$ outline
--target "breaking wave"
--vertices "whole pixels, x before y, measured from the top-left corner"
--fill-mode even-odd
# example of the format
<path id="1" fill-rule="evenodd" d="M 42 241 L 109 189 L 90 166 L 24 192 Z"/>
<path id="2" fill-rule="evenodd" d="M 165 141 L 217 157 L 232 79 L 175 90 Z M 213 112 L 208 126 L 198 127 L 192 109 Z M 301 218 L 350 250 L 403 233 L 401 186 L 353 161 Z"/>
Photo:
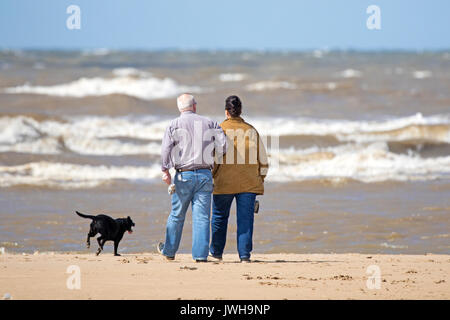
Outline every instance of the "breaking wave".
<path id="1" fill-rule="evenodd" d="M 422 157 L 419 149 L 409 149 L 402 153 L 390 151 L 390 142 L 411 142 L 416 145 L 427 143 L 439 145 L 450 143 L 450 115 L 423 116 L 417 113 L 415 116 L 375 121 L 325 120 L 301 118 L 293 119 L 275 118 L 277 119 L 262 118 L 248 119 L 262 135 L 294 136 L 294 140 L 307 137 L 333 137 L 341 144 L 333 145 L 283 148 L 279 150 L 268 150 L 271 165 L 267 181 L 283 182 L 317 180 L 345 181 L 354 180 L 369 183 L 373 182 L 450 179 L 450 155 L 446 154 L 445 149 L 432 157 Z M 170 119 L 153 116 L 136 118 L 130 117 L 105 117 L 89 116 L 39 120 L 26 116 L 0 117 L 0 152 L 10 152 L 36 154 L 65 154 L 69 152 L 86 156 L 120 156 L 151 155 L 149 159 L 150 166 L 97 166 L 78 164 L 45 162 L 33 162 L 22 165 L 0 167 L 0 186 L 6 187 L 16 185 L 42 185 L 61 188 L 88 188 L 110 181 L 125 179 L 129 181 L 145 181 L 159 178 L 160 170 L 155 157 L 159 156 L 162 137 Z"/>
<path id="2" fill-rule="evenodd" d="M 286 182 L 320 180 L 327 180 L 338 183 L 349 180 L 354 180 L 368 183 L 388 181 L 420 181 L 450 178 L 450 156 L 431 158 L 424 158 L 413 154 L 407 155 L 391 153 L 386 143 L 374 143 L 367 146 L 349 144 L 341 146 L 325 148 L 293 149 L 282 149 L 277 152 L 269 150 L 270 168 L 267 181 L 278 182 Z M 64 163 L 53 163 L 45 162 L 34 162 L 16 166 L 0 166 L 0 187 L 7 187 L 17 185 L 35 185 L 65 188 L 88 188 L 116 180 L 127 180 L 133 182 L 159 179 L 161 173 L 159 164 L 154 163 L 147 167 L 141 166 L 98 166 Z"/>
<path id="3" fill-rule="evenodd" d="M 224 73 L 219 75 L 219 79 L 223 82 L 238 82 L 243 81 L 246 77 L 246 75 L 241 73 Z"/>
<path id="4" fill-rule="evenodd" d="M 246 86 L 246 90 L 251 91 L 257 91 L 274 90 L 283 89 L 294 90 L 298 87 L 294 84 L 286 81 L 260 81 L 262 82 L 258 82 L 250 84 Z"/>
<path id="5" fill-rule="evenodd" d="M 200 88 L 196 86 L 187 86 L 178 84 L 175 80 L 168 78 L 161 79 L 154 77 L 149 73 L 131 68 L 121 68 L 113 70 L 114 77 L 110 78 L 95 77 L 93 78 L 81 78 L 72 82 L 50 86 L 33 86 L 29 84 L 4 89 L 4 92 L 12 94 L 36 94 L 65 97 L 71 97 L 80 98 L 88 96 L 101 96 L 115 94 L 120 94 L 134 97 L 145 100 L 150 100 L 174 97 L 183 92 L 201 92 Z"/>
<path id="6" fill-rule="evenodd" d="M 31 117 L 19 116 L 15 117 L 0 117 L 0 152 L 16 152 L 40 154 L 60 154 L 66 149 L 83 155 L 114 155 L 149 154 L 160 155 L 160 143 L 152 142 L 147 143 L 123 141 L 119 138 L 127 138 L 143 140 L 161 140 L 169 120 L 163 121 L 149 117 L 136 121 L 125 118 L 91 117 L 72 118 L 65 121 L 48 120 L 40 122 Z"/>
<path id="7" fill-rule="evenodd" d="M 14 166 L 0 166 L 0 187 L 8 187 L 18 185 L 26 185 L 56 187 L 69 189 L 74 188 L 92 188 L 107 182 L 118 179 L 136 181 L 144 181 L 152 180 L 161 175 L 160 166 L 156 165 L 149 167 L 123 166 L 122 167 L 114 166 L 97 166 L 62 163 L 40 162 L 33 162 L 22 165 Z"/>
<path id="8" fill-rule="evenodd" d="M 419 113 L 413 116 L 389 119 L 381 121 L 361 121 L 339 120 L 325 120 L 302 118 L 293 119 L 289 118 L 261 119 L 255 119 L 250 121 L 258 130 L 261 134 L 285 136 L 298 136 L 302 135 L 311 136 L 335 136 L 339 141 L 346 142 L 350 141 L 359 142 L 422 140 L 437 143 L 450 143 L 450 115 L 438 115 L 425 117 Z"/>
<path id="9" fill-rule="evenodd" d="M 23 116 L 0 117 L 0 152 L 16 152 L 40 154 L 57 154 L 63 152 L 65 148 L 76 153 L 88 155 L 114 155 L 149 154 L 158 155 L 160 151 L 160 145 L 165 129 L 170 122 L 170 118 L 150 117 L 137 118 L 123 117 L 102 117 L 92 116 L 67 118 L 63 120 L 50 120 L 38 121 L 31 117 Z M 287 136 L 316 136 L 320 137 L 331 136 L 344 143 L 402 142 L 427 143 L 450 143 L 450 115 L 440 115 L 425 117 L 419 114 L 409 117 L 399 118 L 382 121 L 365 121 L 325 120 L 301 118 L 294 119 L 274 118 L 257 118 L 249 120 L 262 135 Z M 127 141 L 122 140 L 127 137 Z"/>
<path id="10" fill-rule="evenodd" d="M 386 142 L 378 142 L 367 145 L 351 144 L 325 148 L 319 148 L 315 147 L 303 150 L 288 149 L 282 150 L 277 154 L 271 154 L 270 161 L 272 165 L 269 173 L 268 180 L 284 182 L 326 179 L 339 182 L 339 181 L 351 179 L 367 183 L 389 181 L 420 181 L 450 178 L 450 156 L 431 158 L 423 158 L 416 154 L 397 154 L 390 152 Z"/>
<path id="11" fill-rule="evenodd" d="M 359 78 L 362 76 L 362 72 L 358 70 L 352 69 L 347 69 L 342 71 L 338 73 L 337 72 L 337 76 L 345 79 L 355 78 Z"/>

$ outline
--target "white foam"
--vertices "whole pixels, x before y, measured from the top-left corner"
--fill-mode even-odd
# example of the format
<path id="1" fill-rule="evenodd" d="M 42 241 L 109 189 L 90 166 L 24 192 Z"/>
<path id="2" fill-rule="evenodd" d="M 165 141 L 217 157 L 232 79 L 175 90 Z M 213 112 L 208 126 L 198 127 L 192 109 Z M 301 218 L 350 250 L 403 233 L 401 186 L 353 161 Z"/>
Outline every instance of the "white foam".
<path id="1" fill-rule="evenodd" d="M 413 77 L 416 79 L 423 79 L 430 78 L 432 76 L 432 72 L 427 70 L 418 70 L 413 72 Z"/>
<path id="2" fill-rule="evenodd" d="M 238 82 L 243 81 L 246 77 L 246 75 L 241 73 L 223 73 L 219 75 L 219 79 L 223 82 Z"/>
<path id="3" fill-rule="evenodd" d="M 119 117 L 101 117 L 95 116 L 73 117 L 63 120 L 52 120 L 38 121 L 30 117 L 23 116 L 9 117 L 0 117 L 0 152 L 15 152 L 45 154 L 56 154 L 64 152 L 65 148 L 73 152 L 89 155 L 117 155 L 146 154 L 157 155 L 160 150 L 160 144 L 166 128 L 170 122 L 170 118 L 150 117 L 141 118 Z M 246 119 L 264 136 L 283 136 L 287 135 L 298 136 L 302 135 L 331 136 L 343 142 L 357 142 L 362 143 L 394 141 L 424 140 L 437 143 L 450 143 L 450 115 L 438 115 L 425 117 L 420 114 L 408 117 L 388 119 L 383 121 L 368 121 L 326 120 L 303 118 L 262 118 Z M 118 138 L 125 138 L 145 140 L 150 142 L 136 143 L 122 141 Z"/>
<path id="4" fill-rule="evenodd" d="M 34 139 L 38 138 L 42 135 L 39 131 L 39 122 L 29 117 L 20 116 L 14 117 L 7 117 L 0 117 L 0 144 L 13 144 L 21 142 L 25 139 Z"/>
<path id="5" fill-rule="evenodd" d="M 16 185 L 24 185 L 45 186 L 63 188 L 91 188 L 112 180 L 120 179 L 136 181 L 149 181 L 161 176 L 161 170 L 159 165 L 154 165 L 150 167 L 122 166 L 124 167 L 112 166 L 96 166 L 62 163 L 40 162 L 34 162 L 16 166 L 0 166 L 0 187 L 10 187 Z"/>
<path id="6" fill-rule="evenodd" d="M 168 78 L 160 79 L 155 77 L 151 77 L 149 73 L 130 68 L 114 69 L 115 78 L 103 78 L 99 77 L 91 78 L 82 78 L 68 83 L 50 86 L 33 86 L 28 84 L 4 89 L 4 92 L 14 94 L 21 94 L 25 93 L 32 94 L 38 94 L 65 97 L 73 97 L 80 98 L 88 96 L 101 96 L 113 94 L 121 94 L 135 97 L 146 100 L 150 100 L 174 97 L 183 92 L 200 92 L 201 88 L 194 86 L 190 86 L 180 85 L 172 79 Z"/>
<path id="7" fill-rule="evenodd" d="M 303 135 L 334 136 L 341 141 L 356 141 L 361 142 L 384 141 L 399 141 L 423 138 L 434 140 L 437 142 L 450 142 L 450 128 L 434 135 L 426 136 L 429 131 L 411 130 L 406 130 L 402 133 L 389 133 L 388 131 L 404 129 L 410 126 L 419 126 L 450 125 L 450 115 L 437 115 L 424 117 L 420 112 L 412 116 L 375 121 L 354 121 L 346 120 L 298 118 L 294 119 L 290 118 L 264 118 L 246 119 L 263 135 L 277 135 L 281 136 L 290 135 Z"/>
<path id="8" fill-rule="evenodd" d="M 100 138 L 126 137 L 131 138 L 151 140 L 162 140 L 166 127 L 170 124 L 170 119 L 166 118 L 148 117 L 136 119 L 125 117 L 111 117 L 89 116 L 83 117 L 73 117 L 67 118 L 67 122 L 51 121 L 45 121 L 41 123 L 40 129 L 46 133 L 61 136 L 69 135 L 72 136 L 81 136 Z"/>
<path id="9" fill-rule="evenodd" d="M 278 152 L 269 149 L 270 166 L 267 181 L 272 182 L 285 182 L 319 180 L 325 179 L 337 182 L 351 179 L 367 183 L 390 181 L 421 181 L 450 178 L 450 156 L 433 158 L 423 158 L 414 154 L 395 154 L 390 152 L 386 143 L 375 143 L 370 145 L 348 144 L 335 147 L 321 148 L 316 147 L 300 150 L 292 149 L 282 149 Z M 124 179 L 133 182 L 139 181 L 146 182 L 154 181 L 160 178 L 161 173 L 160 166 L 156 163 L 147 167 L 129 166 L 97 166 L 65 163 L 33 162 L 24 165 L 0 167 L 0 187 L 6 187 L 22 185 L 46 186 L 60 188 L 91 188 L 107 182 Z"/>
<path id="10" fill-rule="evenodd" d="M 16 152 L 20 153 L 41 154 L 59 154 L 62 152 L 60 142 L 59 144 L 58 140 L 50 137 L 45 137 L 43 138 L 32 141 L 28 141 L 5 145 L 0 144 L 0 152 Z"/>
<path id="11" fill-rule="evenodd" d="M 84 117 L 70 118 L 65 121 L 48 120 L 40 122 L 30 117 L 20 116 L 16 117 L 0 117 L 0 152 L 16 152 L 40 154 L 58 154 L 64 152 L 64 148 L 76 153 L 88 155 L 109 155 L 114 156 L 138 154 L 145 154 L 158 155 L 160 151 L 160 143 L 153 142 L 147 143 L 133 143 L 121 141 L 117 138 L 130 138 L 146 140 L 161 140 L 169 121 L 150 117 L 137 120 L 126 118 L 94 117 Z"/>
<path id="12" fill-rule="evenodd" d="M 269 151 L 271 168 L 269 168 L 268 181 L 276 181 L 280 182 L 328 179 L 339 181 L 343 179 L 352 179 L 367 183 L 389 181 L 420 181 L 450 178 L 450 156 L 433 158 L 423 158 L 414 154 L 397 154 L 390 152 L 386 143 L 376 143 L 367 145 L 352 144 L 328 148 L 312 148 L 305 150 L 298 150 L 292 149 L 282 150 L 278 153 Z M 275 165 L 278 161 L 279 166 Z"/>
<path id="13" fill-rule="evenodd" d="M 337 76 L 343 78 L 359 78 L 362 76 L 362 72 L 354 69 L 347 69 L 338 73 Z"/>
<path id="14" fill-rule="evenodd" d="M 139 70 L 140 69 L 133 68 L 129 67 L 131 68 L 117 68 L 113 70 L 113 74 L 118 77 L 150 77 L 152 74 L 148 72 Z"/>
<path id="15" fill-rule="evenodd" d="M 65 140 L 65 146 L 72 151 L 80 154 L 89 155 L 105 155 L 110 156 L 133 155 L 143 155 L 147 154 L 156 155 L 160 155 L 161 151 L 161 143 L 136 144 L 123 142 L 115 139 L 86 139 L 86 137 L 70 137 Z"/>
<path id="16" fill-rule="evenodd" d="M 381 242 L 380 246 L 385 248 L 398 249 L 405 249 L 409 247 L 405 245 L 398 245 L 390 244 L 386 242 L 382 243 Z"/>
<path id="17" fill-rule="evenodd" d="M 246 90 L 251 91 L 259 91 L 272 90 L 283 89 L 294 90 L 298 87 L 294 84 L 286 81 L 260 81 L 262 82 L 258 82 L 250 84 L 246 86 Z"/>
<path id="18" fill-rule="evenodd" d="M 309 83 L 301 84 L 299 87 L 299 89 L 304 90 L 310 90 L 314 91 L 316 90 L 320 91 L 327 90 L 332 91 L 337 89 L 338 85 L 336 82 L 325 82 L 323 83 Z"/>

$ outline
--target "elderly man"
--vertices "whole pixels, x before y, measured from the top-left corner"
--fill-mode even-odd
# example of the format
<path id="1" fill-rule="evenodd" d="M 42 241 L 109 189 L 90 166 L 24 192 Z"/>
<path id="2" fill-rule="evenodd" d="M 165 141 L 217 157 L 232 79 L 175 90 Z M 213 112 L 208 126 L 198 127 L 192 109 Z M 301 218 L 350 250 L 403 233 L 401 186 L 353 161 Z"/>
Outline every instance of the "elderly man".
<path id="1" fill-rule="evenodd" d="M 226 152 L 226 137 L 220 126 L 215 122 L 206 117 L 196 114 L 196 102 L 193 96 L 189 94 L 184 94 L 176 98 L 180 116 L 172 121 L 166 130 L 162 143 L 162 152 L 161 157 L 163 176 L 163 180 L 170 186 L 172 181 L 169 169 L 173 168 L 177 171 L 174 178 L 175 190 L 171 199 L 172 209 L 167 221 L 165 243 L 158 243 L 157 250 L 169 260 L 173 260 L 178 249 L 181 238 L 186 212 L 190 204 L 192 204 L 192 258 L 199 263 L 207 261 L 209 250 L 211 197 L 213 190 L 213 183 L 211 171 L 214 165 L 214 155 L 220 156 Z"/>

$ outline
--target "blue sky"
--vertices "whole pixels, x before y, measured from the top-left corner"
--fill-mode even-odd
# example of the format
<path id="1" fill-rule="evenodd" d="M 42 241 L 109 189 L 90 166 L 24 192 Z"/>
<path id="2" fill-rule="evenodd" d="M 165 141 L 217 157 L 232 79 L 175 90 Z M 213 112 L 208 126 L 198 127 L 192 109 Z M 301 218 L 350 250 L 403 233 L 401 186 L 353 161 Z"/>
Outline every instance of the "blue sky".
<path id="1" fill-rule="evenodd" d="M 375 50 L 384 49 L 427 50 L 450 48 L 450 0 L 442 0 L 267 0 L 78 0 L 0 0 L 0 48 L 79 49 L 101 48 L 120 49 L 164 49 L 168 48 L 191 49 L 242 49 L 305 50 L 318 48 Z M 371 31 L 366 28 L 366 8 L 373 3 L 381 8 L 381 30 Z M 81 30 L 67 30 L 66 25 L 67 15 L 66 8 L 73 3 L 81 8 Z"/>

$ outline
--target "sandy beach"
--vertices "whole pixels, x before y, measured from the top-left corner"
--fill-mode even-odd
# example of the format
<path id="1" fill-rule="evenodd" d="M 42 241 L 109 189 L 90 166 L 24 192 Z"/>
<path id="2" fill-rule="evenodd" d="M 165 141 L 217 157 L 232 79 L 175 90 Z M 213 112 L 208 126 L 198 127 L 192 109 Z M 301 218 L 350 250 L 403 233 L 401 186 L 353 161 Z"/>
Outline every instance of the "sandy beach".
<path id="1" fill-rule="evenodd" d="M 26 1 L 0 0 L 0 31 L 0 58 L 0 301 L 20 312 L 17 303 L 33 300 L 63 300 L 84 317 L 112 311 L 115 317 L 162 314 L 169 319 L 261 317 L 281 319 L 308 314 L 301 305 L 310 305 L 312 314 L 323 316 L 323 311 L 345 314 L 365 315 L 378 309 L 371 300 L 400 303 L 399 318 L 416 309 L 437 310 L 422 305 L 420 300 L 450 303 L 450 37 L 449 0 L 415 1 L 342 1 L 238 1 Z M 309 300 L 357 300 L 370 300 L 362 313 L 342 301 L 324 309 Z M 138 300 L 144 311 L 119 306 L 114 300 Z M 192 255 L 202 259 L 212 252 L 224 260 L 194 261 Z M 98 300 L 112 300 L 114 308 L 92 306 Z M 95 308 L 93 312 L 74 306 L 76 299 Z M 56 313 L 41 302 L 32 310 Z M 157 252 L 175 256 L 174 262 Z"/>
<path id="2" fill-rule="evenodd" d="M 240 264 L 234 255 L 225 255 L 223 262 L 194 263 L 188 254 L 178 255 L 175 261 L 169 262 L 159 255 L 151 253 L 139 254 L 125 254 L 120 257 L 115 257 L 108 253 L 97 256 L 93 254 L 60 253 L 12 254 L 0 255 L 0 295 L 10 294 L 13 299 L 252 299 L 450 299 L 450 256 L 429 254 L 425 255 L 377 255 L 355 254 L 254 254 L 252 264 Z M 379 289 L 369 289 L 366 282 L 370 275 L 367 268 L 373 264 L 379 267 L 381 277 Z M 81 289 L 68 289 L 66 280 L 74 274 L 67 273 L 68 266 L 79 266 Z"/>

